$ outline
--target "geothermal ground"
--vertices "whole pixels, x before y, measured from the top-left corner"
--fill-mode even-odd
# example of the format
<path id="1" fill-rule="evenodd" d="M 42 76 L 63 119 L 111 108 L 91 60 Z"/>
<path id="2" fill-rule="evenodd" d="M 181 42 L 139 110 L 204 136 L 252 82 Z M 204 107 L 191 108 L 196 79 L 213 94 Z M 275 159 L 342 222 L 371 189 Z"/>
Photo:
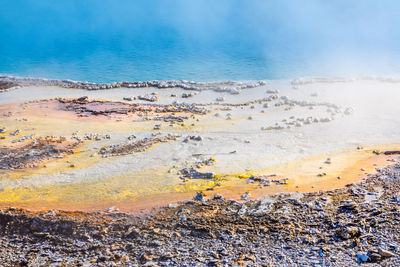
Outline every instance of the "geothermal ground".
<path id="1" fill-rule="evenodd" d="M 211 265 L 238 264 L 271 265 L 310 264 L 353 265 L 359 263 L 375 263 L 398 264 L 398 230 L 399 198 L 398 193 L 400 136 L 397 129 L 400 124 L 400 82 L 394 79 L 373 78 L 353 79 L 303 79 L 290 81 L 197 83 L 184 81 L 105 84 L 101 85 L 68 81 L 56 81 L 2 77 L 0 93 L 0 206 L 4 208 L 1 215 L 3 262 L 8 265 L 35 265 L 116 264 Z"/>
<path id="2" fill-rule="evenodd" d="M 198 194 L 195 199 L 160 209 L 149 215 L 135 216 L 113 210 L 92 213 L 53 211 L 39 213 L 13 208 L 3 209 L 0 213 L 1 236 L 0 241 L 1 254 L 0 259 L 3 265 L 12 266 L 230 266 L 356 266 L 362 263 L 372 266 L 399 266 L 400 224 L 399 208 L 400 204 L 400 165 L 398 163 L 389 167 L 378 169 L 378 172 L 357 185 L 352 184 L 340 189 L 314 193 L 280 194 L 258 200 L 252 200 L 244 202 L 223 198 L 219 193 L 208 199 L 202 194 Z"/>

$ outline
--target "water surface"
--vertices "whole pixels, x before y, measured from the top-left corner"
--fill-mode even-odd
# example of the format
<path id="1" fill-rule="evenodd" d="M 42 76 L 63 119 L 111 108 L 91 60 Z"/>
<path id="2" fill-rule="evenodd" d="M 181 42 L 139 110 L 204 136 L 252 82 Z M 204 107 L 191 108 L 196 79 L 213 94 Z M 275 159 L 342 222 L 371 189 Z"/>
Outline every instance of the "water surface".
<path id="1" fill-rule="evenodd" d="M 398 1 L 271 1 L 238 1 L 232 0 L 210 1 L 157 0 L 135 1 L 93 1 L 51 1 L 15 0 L 2 3 L 0 11 L 0 73 L 28 76 L 105 82 L 125 80 L 148 80 L 185 79 L 201 81 L 222 80 L 284 79 L 302 76 L 316 76 L 387 75 L 396 74 L 400 70 L 399 39 L 400 5 Z"/>

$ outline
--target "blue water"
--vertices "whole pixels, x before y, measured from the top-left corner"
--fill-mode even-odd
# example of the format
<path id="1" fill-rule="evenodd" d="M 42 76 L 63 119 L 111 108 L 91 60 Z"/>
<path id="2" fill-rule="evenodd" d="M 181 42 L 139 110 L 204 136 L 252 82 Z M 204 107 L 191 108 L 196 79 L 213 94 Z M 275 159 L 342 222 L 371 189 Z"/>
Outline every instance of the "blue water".
<path id="1" fill-rule="evenodd" d="M 43 0 L 0 0 L 0 73 L 27 76 L 107 82 L 123 80 L 184 79 L 201 81 L 216 80 L 226 80 L 281 79 L 302 76 L 313 76 L 392 75 L 400 72 L 400 1 L 344 0 L 327 1 L 307 0 L 246 1 L 232 0 L 135 0 L 71 0 L 65 1 Z"/>

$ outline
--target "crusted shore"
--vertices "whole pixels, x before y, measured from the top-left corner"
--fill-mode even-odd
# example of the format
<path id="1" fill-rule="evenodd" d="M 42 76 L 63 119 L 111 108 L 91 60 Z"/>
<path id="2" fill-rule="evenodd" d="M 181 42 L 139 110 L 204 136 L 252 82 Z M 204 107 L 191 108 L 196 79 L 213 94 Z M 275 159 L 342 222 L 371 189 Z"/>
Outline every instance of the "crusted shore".
<path id="1" fill-rule="evenodd" d="M 247 82 L 226 81 L 218 82 L 198 82 L 182 80 L 162 81 L 127 81 L 107 83 L 95 83 L 79 81 L 67 80 L 49 79 L 26 77 L 18 77 L 6 75 L 0 75 L 0 92 L 4 92 L 26 86 L 57 86 L 65 88 L 71 88 L 91 90 L 98 90 L 118 88 L 124 87 L 129 88 L 134 88 L 153 87 L 161 89 L 166 88 L 181 88 L 185 90 L 193 90 L 197 91 L 208 90 L 212 90 L 220 92 L 229 92 L 234 94 L 239 93 L 241 89 L 253 88 L 265 85 L 265 81 Z"/>
<path id="2" fill-rule="evenodd" d="M 133 266 L 141 265 L 152 266 L 230 266 L 234 265 L 273 266 L 279 265 L 286 266 L 356 266 L 360 264 L 391 266 L 400 266 L 400 193 L 400 164 L 397 158 L 397 163 L 384 168 L 378 168 L 376 174 L 370 175 L 359 184 L 349 184 L 345 188 L 322 192 L 299 194 L 280 194 L 262 199 L 240 202 L 224 198 L 220 194 L 207 196 L 202 193 L 197 194 L 193 200 L 175 204 L 140 216 L 122 213 L 112 208 L 104 212 L 91 213 L 58 211 L 36 212 L 13 208 L 3 209 L 0 213 L 0 260 L 4 266 Z"/>

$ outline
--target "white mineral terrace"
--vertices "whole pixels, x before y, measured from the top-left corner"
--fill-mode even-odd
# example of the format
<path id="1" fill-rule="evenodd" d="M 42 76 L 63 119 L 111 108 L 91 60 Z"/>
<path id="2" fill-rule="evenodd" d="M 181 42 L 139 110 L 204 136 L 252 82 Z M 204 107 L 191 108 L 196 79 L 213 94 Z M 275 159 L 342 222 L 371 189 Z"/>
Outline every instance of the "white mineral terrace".
<path id="1" fill-rule="evenodd" d="M 210 194 L 217 192 L 236 198 L 259 197 L 266 194 L 281 192 L 310 191 L 339 187 L 362 178 L 388 158 L 371 159 L 373 149 L 399 149 L 400 137 L 400 82 L 384 79 L 304 79 L 292 81 L 267 81 L 266 85 L 238 90 L 235 94 L 213 90 L 193 91 L 177 88 L 120 88 L 93 91 L 47 86 L 31 86 L 0 93 L 0 128 L 5 127 L 4 139 L 0 139 L 0 147 L 26 141 L 23 136 L 64 136 L 68 139 L 75 137 L 85 141 L 77 153 L 49 162 L 43 167 L 15 171 L 9 170 L 0 170 L 0 204 L 40 209 L 54 208 L 91 210 L 114 206 L 127 210 L 159 205 L 190 198 L 199 190 L 214 189 Z M 148 104 L 145 100 L 138 100 L 139 96 L 152 95 L 158 96 L 158 101 L 150 104 L 195 103 L 210 111 L 205 115 L 198 115 L 185 121 L 183 125 L 153 120 L 140 122 L 122 118 L 96 119 L 90 120 L 76 117 L 52 118 L 53 114 L 41 116 L 21 110 L 8 114 L 4 107 L 9 104 L 17 110 L 22 102 L 60 97 L 71 98 L 87 96 L 91 99 L 96 99 Z M 177 135 L 177 139 L 155 145 L 145 151 L 120 156 L 104 157 L 99 153 L 101 147 L 119 144 L 150 137 L 155 133 Z M 213 157 L 213 164 L 195 169 L 201 173 L 213 173 L 213 179 L 185 179 L 180 171 Z M 250 175 L 267 175 L 276 174 L 280 180 L 262 188 L 247 179 Z M 357 165 L 366 162 L 365 172 Z M 19 131 L 15 136 L 10 134 Z M 107 135 L 111 138 L 101 138 Z"/>

